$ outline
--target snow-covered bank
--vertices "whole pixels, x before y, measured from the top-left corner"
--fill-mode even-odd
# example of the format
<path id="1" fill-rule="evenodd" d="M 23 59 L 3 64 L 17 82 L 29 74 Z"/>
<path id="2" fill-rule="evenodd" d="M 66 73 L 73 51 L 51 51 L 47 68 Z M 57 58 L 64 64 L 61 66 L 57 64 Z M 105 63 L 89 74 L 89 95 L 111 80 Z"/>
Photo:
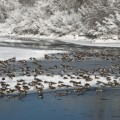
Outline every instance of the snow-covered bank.
<path id="1" fill-rule="evenodd" d="M 85 71 L 80 69 L 80 71 L 75 68 L 75 66 L 68 66 L 73 64 L 71 60 L 71 62 L 60 61 L 63 59 L 57 57 L 58 56 L 54 56 L 58 62 L 63 62 L 62 64 L 58 65 L 56 65 L 53 57 L 50 58 L 53 60 L 49 60 L 49 56 L 46 56 L 47 61 L 45 62 L 47 63 L 42 64 L 43 62 L 41 61 L 45 61 L 45 57 L 46 53 L 47 55 L 54 54 L 63 55 L 64 59 L 64 56 L 68 56 L 68 51 L 48 50 L 36 50 L 28 49 L 16 48 L 4 47 L 0 47 L 0 64 L 1 68 L 0 70 L 3 71 L 3 76 L 0 77 L 0 81 L 1 87 L 0 85 L 1 90 L 0 93 L 1 95 L 3 91 L 2 91 L 5 86 L 7 86 L 7 87 L 4 92 L 5 94 L 15 90 L 15 92 L 23 91 L 24 90 L 28 92 L 32 91 L 36 91 L 42 88 L 43 90 L 47 90 L 69 88 L 79 88 L 77 89 L 92 87 L 108 87 L 113 86 L 111 87 L 119 86 L 120 82 L 120 78 L 119 76 L 115 76 L 114 74 L 110 76 L 100 76 L 98 73 L 94 74 Z M 33 68 L 30 66 L 34 66 L 36 65 L 35 69 L 31 70 Z M 102 71 L 106 72 L 104 68 L 99 70 Z M 37 75 L 36 76 L 36 72 L 43 72 Z M 77 76 L 76 73 L 79 71 L 80 72 Z M 12 74 L 16 76 L 11 77 L 11 74 Z M 51 67 L 48 67 L 48 62 Z M 68 70 L 69 74 L 65 72 Z M 59 74 L 60 70 L 62 70 L 61 73 L 60 72 Z M 32 63 L 30 65 L 29 61 L 30 62 Z M 119 66 L 120 65 L 116 66 L 119 67 Z M 35 61 L 38 60 L 40 61 Z M 20 74 L 18 75 L 15 74 Z"/>
<path id="2" fill-rule="evenodd" d="M 97 38 L 91 39 L 85 36 L 85 34 L 81 33 L 81 35 L 77 36 L 79 35 L 70 35 L 72 34 L 65 35 L 61 37 L 60 37 L 56 35 L 56 36 L 52 34 L 48 36 L 44 35 L 18 35 L 14 33 L 11 33 L 9 28 L 6 28 L 4 24 L 0 24 L 0 43 L 23 43 L 28 42 L 26 43 L 32 42 L 30 41 L 37 43 L 38 41 L 38 43 L 42 40 L 50 40 L 50 42 L 59 41 L 65 42 L 67 43 L 71 43 L 83 46 L 104 47 L 115 47 L 119 48 L 120 46 L 120 37 L 119 39 L 118 35 L 102 35 Z"/>
<path id="3" fill-rule="evenodd" d="M 72 43 L 78 45 L 84 46 L 99 47 L 115 47 L 119 48 L 120 46 L 120 40 L 114 36 L 112 40 L 112 38 L 108 39 L 103 39 L 102 37 L 99 39 L 89 39 L 83 35 L 79 36 L 80 37 L 76 36 L 72 36 L 70 35 L 62 37 L 51 36 L 47 36 L 31 35 L 12 35 L 8 34 L 8 35 L 3 34 L 3 36 L 1 33 L 0 38 L 0 43 L 27 43 L 25 42 L 29 43 L 31 42 L 36 43 L 40 43 L 41 40 L 45 40 L 44 41 L 46 40 L 50 42 L 60 41 L 68 43 Z"/>
<path id="4" fill-rule="evenodd" d="M 64 53 L 68 51 L 54 50 L 41 50 L 27 49 L 18 48 L 4 47 L 0 47 L 0 60 L 6 60 L 10 58 L 16 57 L 16 60 L 24 60 L 22 59 L 27 60 L 29 60 L 30 57 L 34 57 L 38 59 L 42 59 L 40 60 L 44 59 L 44 55 L 49 53 L 50 54 L 61 53 L 65 52 Z"/>
<path id="5" fill-rule="evenodd" d="M 86 86 L 86 88 L 91 88 L 95 87 L 98 88 L 100 87 L 101 89 L 101 85 L 104 89 L 105 87 L 105 83 L 106 85 L 109 84 L 109 82 L 107 80 L 105 77 L 99 77 L 99 80 L 97 77 L 96 79 L 94 75 L 91 75 L 90 78 L 92 78 L 92 81 L 86 82 L 86 80 L 84 79 L 74 79 L 76 78 L 72 79 L 72 81 L 73 81 L 77 83 L 77 82 L 79 83 L 80 81 L 80 85 L 77 87 L 75 87 L 71 81 L 71 79 L 68 78 L 67 80 L 63 79 L 64 78 L 57 75 L 51 76 L 49 76 L 49 77 L 45 75 L 44 75 L 37 76 L 37 79 L 42 80 L 41 84 L 44 86 L 43 89 L 43 91 L 50 90 L 48 91 L 56 90 L 69 89 L 77 88 Z M 21 83 L 20 88 L 21 86 L 21 90 L 24 90 L 24 88 L 22 88 L 25 82 L 26 87 L 27 86 L 29 86 L 29 88 L 30 89 L 26 92 L 30 92 L 34 91 L 37 92 L 37 88 L 36 90 L 35 86 L 31 86 L 28 85 L 31 83 L 36 81 L 35 79 L 34 81 L 34 76 L 29 77 L 25 76 L 18 76 L 20 77 L 16 77 L 12 79 L 11 79 L 7 77 L 4 79 L 7 79 L 3 81 L 7 83 L 5 84 L 9 84 L 10 85 L 9 88 L 11 89 L 15 89 L 15 86 L 19 83 Z M 52 89 L 49 88 L 49 83 L 47 84 L 45 83 L 46 81 L 52 83 L 52 82 L 55 83 L 54 88 Z M 111 76 L 111 81 L 110 83 L 112 84 L 114 84 L 114 76 Z M 116 80 L 120 85 L 120 80 L 119 80 L 120 78 L 116 79 Z M 20 80 L 24 80 L 24 82 L 18 82 Z M 58 82 L 60 81 L 62 82 L 62 86 L 61 83 Z M 14 92 L 17 93 L 18 93 L 18 91 Z M 2 79 L 2 77 L 0 77 L 0 79 Z M 108 89 L 110 86 L 108 85 Z M 1 83 L 1 80 L 0 81 Z M 53 88 L 53 85 L 52 86 Z M 90 86 L 87 86 L 88 85 Z M 106 87 L 107 89 L 107 86 Z"/>

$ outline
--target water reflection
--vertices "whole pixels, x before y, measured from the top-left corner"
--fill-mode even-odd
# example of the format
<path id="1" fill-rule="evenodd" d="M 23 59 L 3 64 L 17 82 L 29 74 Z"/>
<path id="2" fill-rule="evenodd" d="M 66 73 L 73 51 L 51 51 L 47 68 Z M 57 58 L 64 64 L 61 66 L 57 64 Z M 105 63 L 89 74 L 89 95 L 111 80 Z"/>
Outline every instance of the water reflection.
<path id="1" fill-rule="evenodd" d="M 119 95 L 120 90 L 119 89 L 113 90 L 115 89 L 113 89 L 104 90 L 104 91 L 105 92 L 97 94 L 95 91 L 89 91 L 85 94 L 80 96 L 72 95 L 61 97 L 56 97 L 52 94 L 54 93 L 46 93 L 44 98 L 43 100 L 38 98 L 36 94 L 27 95 L 27 96 L 23 98 L 18 98 L 18 97 L 11 99 L 7 99 L 9 98 L 5 97 L 2 99 L 0 99 L 0 116 L 2 120 L 8 120 L 12 119 L 23 120 L 27 119 L 31 120 L 35 119 L 37 120 L 42 119 L 47 120 L 52 119 L 61 120 L 68 120 L 66 119 L 72 120 L 74 119 L 77 120 L 116 120 L 120 119 L 120 93 Z"/>

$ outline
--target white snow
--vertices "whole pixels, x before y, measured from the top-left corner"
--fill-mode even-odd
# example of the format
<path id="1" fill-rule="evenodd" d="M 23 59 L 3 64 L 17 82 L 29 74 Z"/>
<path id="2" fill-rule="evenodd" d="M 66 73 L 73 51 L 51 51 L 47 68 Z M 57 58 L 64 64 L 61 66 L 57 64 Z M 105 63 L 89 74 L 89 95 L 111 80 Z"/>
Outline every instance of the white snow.
<path id="1" fill-rule="evenodd" d="M 50 53 L 49 54 L 56 53 L 60 52 L 58 53 L 66 52 L 68 51 L 54 50 L 40 50 L 26 49 L 19 48 L 5 47 L 0 47 L 0 60 L 6 60 L 13 57 L 16 57 L 17 60 L 24 60 L 22 59 L 26 60 L 30 60 L 29 59 L 31 56 L 36 58 L 39 59 L 43 59 L 45 54 L 46 54 Z"/>

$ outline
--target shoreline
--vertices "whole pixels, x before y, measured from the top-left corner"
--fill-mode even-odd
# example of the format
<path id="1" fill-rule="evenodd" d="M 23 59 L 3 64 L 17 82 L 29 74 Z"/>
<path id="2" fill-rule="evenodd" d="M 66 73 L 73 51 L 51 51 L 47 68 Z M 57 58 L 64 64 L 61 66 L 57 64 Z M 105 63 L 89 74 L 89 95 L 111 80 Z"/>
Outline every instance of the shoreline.
<path id="1" fill-rule="evenodd" d="M 107 39 L 106 41 L 95 39 L 94 40 L 86 38 L 87 37 L 80 35 L 82 36 L 76 39 L 70 38 L 64 38 L 48 36 L 49 37 L 44 36 L 32 35 L 14 35 L 16 34 L 12 35 L 8 34 L 9 35 L 5 34 L 7 35 L 3 34 L 5 35 L 0 35 L 0 44 L 5 43 L 7 44 L 12 43 L 16 44 L 21 43 L 31 43 L 35 44 L 46 41 L 45 45 L 46 44 L 48 43 L 46 42 L 49 42 L 48 45 L 51 43 L 58 42 L 62 42 L 70 44 L 79 45 L 82 47 L 92 47 L 107 48 L 120 48 L 120 40 L 115 40 L 111 41 L 111 40 L 107 42 Z"/>

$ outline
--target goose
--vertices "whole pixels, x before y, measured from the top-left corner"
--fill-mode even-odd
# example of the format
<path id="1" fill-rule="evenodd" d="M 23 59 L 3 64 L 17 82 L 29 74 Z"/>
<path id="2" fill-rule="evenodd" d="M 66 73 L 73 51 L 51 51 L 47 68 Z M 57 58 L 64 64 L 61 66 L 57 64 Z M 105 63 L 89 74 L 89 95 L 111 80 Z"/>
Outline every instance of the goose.
<path id="1" fill-rule="evenodd" d="M 38 82 L 43 82 L 41 79 L 35 78 L 33 79 Z"/>
<path id="2" fill-rule="evenodd" d="M 44 56 L 46 60 L 47 58 L 47 60 L 51 58 L 49 56 L 45 54 Z"/>
<path id="3" fill-rule="evenodd" d="M 97 93 L 101 93 L 103 90 L 101 88 L 97 88 L 96 91 Z"/>
<path id="4" fill-rule="evenodd" d="M 43 87 L 40 87 L 36 85 L 37 86 L 35 86 L 38 93 L 42 93 L 43 89 Z"/>
<path id="5" fill-rule="evenodd" d="M 18 90 L 20 94 L 22 94 L 26 95 L 27 93 L 28 92 L 24 89 L 22 89 L 24 90 L 20 89 Z"/>
<path id="6" fill-rule="evenodd" d="M 21 79 L 19 80 L 16 81 L 18 82 L 25 82 L 25 80 Z"/>
<path id="7" fill-rule="evenodd" d="M 49 82 L 49 89 L 55 89 L 57 87 L 52 86 Z"/>
<path id="8" fill-rule="evenodd" d="M 3 90 L 0 90 L 0 97 L 3 97 L 5 94 Z"/>
<path id="9" fill-rule="evenodd" d="M 5 79 L 3 76 L 2 80 L 4 81 Z"/>
<path id="10" fill-rule="evenodd" d="M 61 84 L 57 86 L 61 88 L 62 87 L 66 87 L 66 85 L 62 83 L 63 84 Z"/>
<path id="11" fill-rule="evenodd" d="M 63 79 L 67 79 L 69 78 L 64 76 Z"/>
<path id="12" fill-rule="evenodd" d="M 54 85 L 58 83 L 54 82 L 51 82 L 53 81 L 49 82 L 50 85 Z"/>
<path id="13" fill-rule="evenodd" d="M 58 81 L 58 83 L 65 83 L 62 81 Z"/>
<path id="14" fill-rule="evenodd" d="M 23 90 L 28 91 L 30 88 L 28 86 L 24 85 L 22 86 L 23 88 Z"/>
<path id="15" fill-rule="evenodd" d="M 42 92 L 38 94 L 38 97 L 42 99 L 43 99 L 43 92 Z"/>
<path id="16" fill-rule="evenodd" d="M 49 83 L 49 81 L 44 81 L 44 83 Z"/>
<path id="17" fill-rule="evenodd" d="M 56 96 L 63 97 L 61 96 L 66 96 L 66 93 L 64 92 L 55 92 L 54 95 Z"/>

